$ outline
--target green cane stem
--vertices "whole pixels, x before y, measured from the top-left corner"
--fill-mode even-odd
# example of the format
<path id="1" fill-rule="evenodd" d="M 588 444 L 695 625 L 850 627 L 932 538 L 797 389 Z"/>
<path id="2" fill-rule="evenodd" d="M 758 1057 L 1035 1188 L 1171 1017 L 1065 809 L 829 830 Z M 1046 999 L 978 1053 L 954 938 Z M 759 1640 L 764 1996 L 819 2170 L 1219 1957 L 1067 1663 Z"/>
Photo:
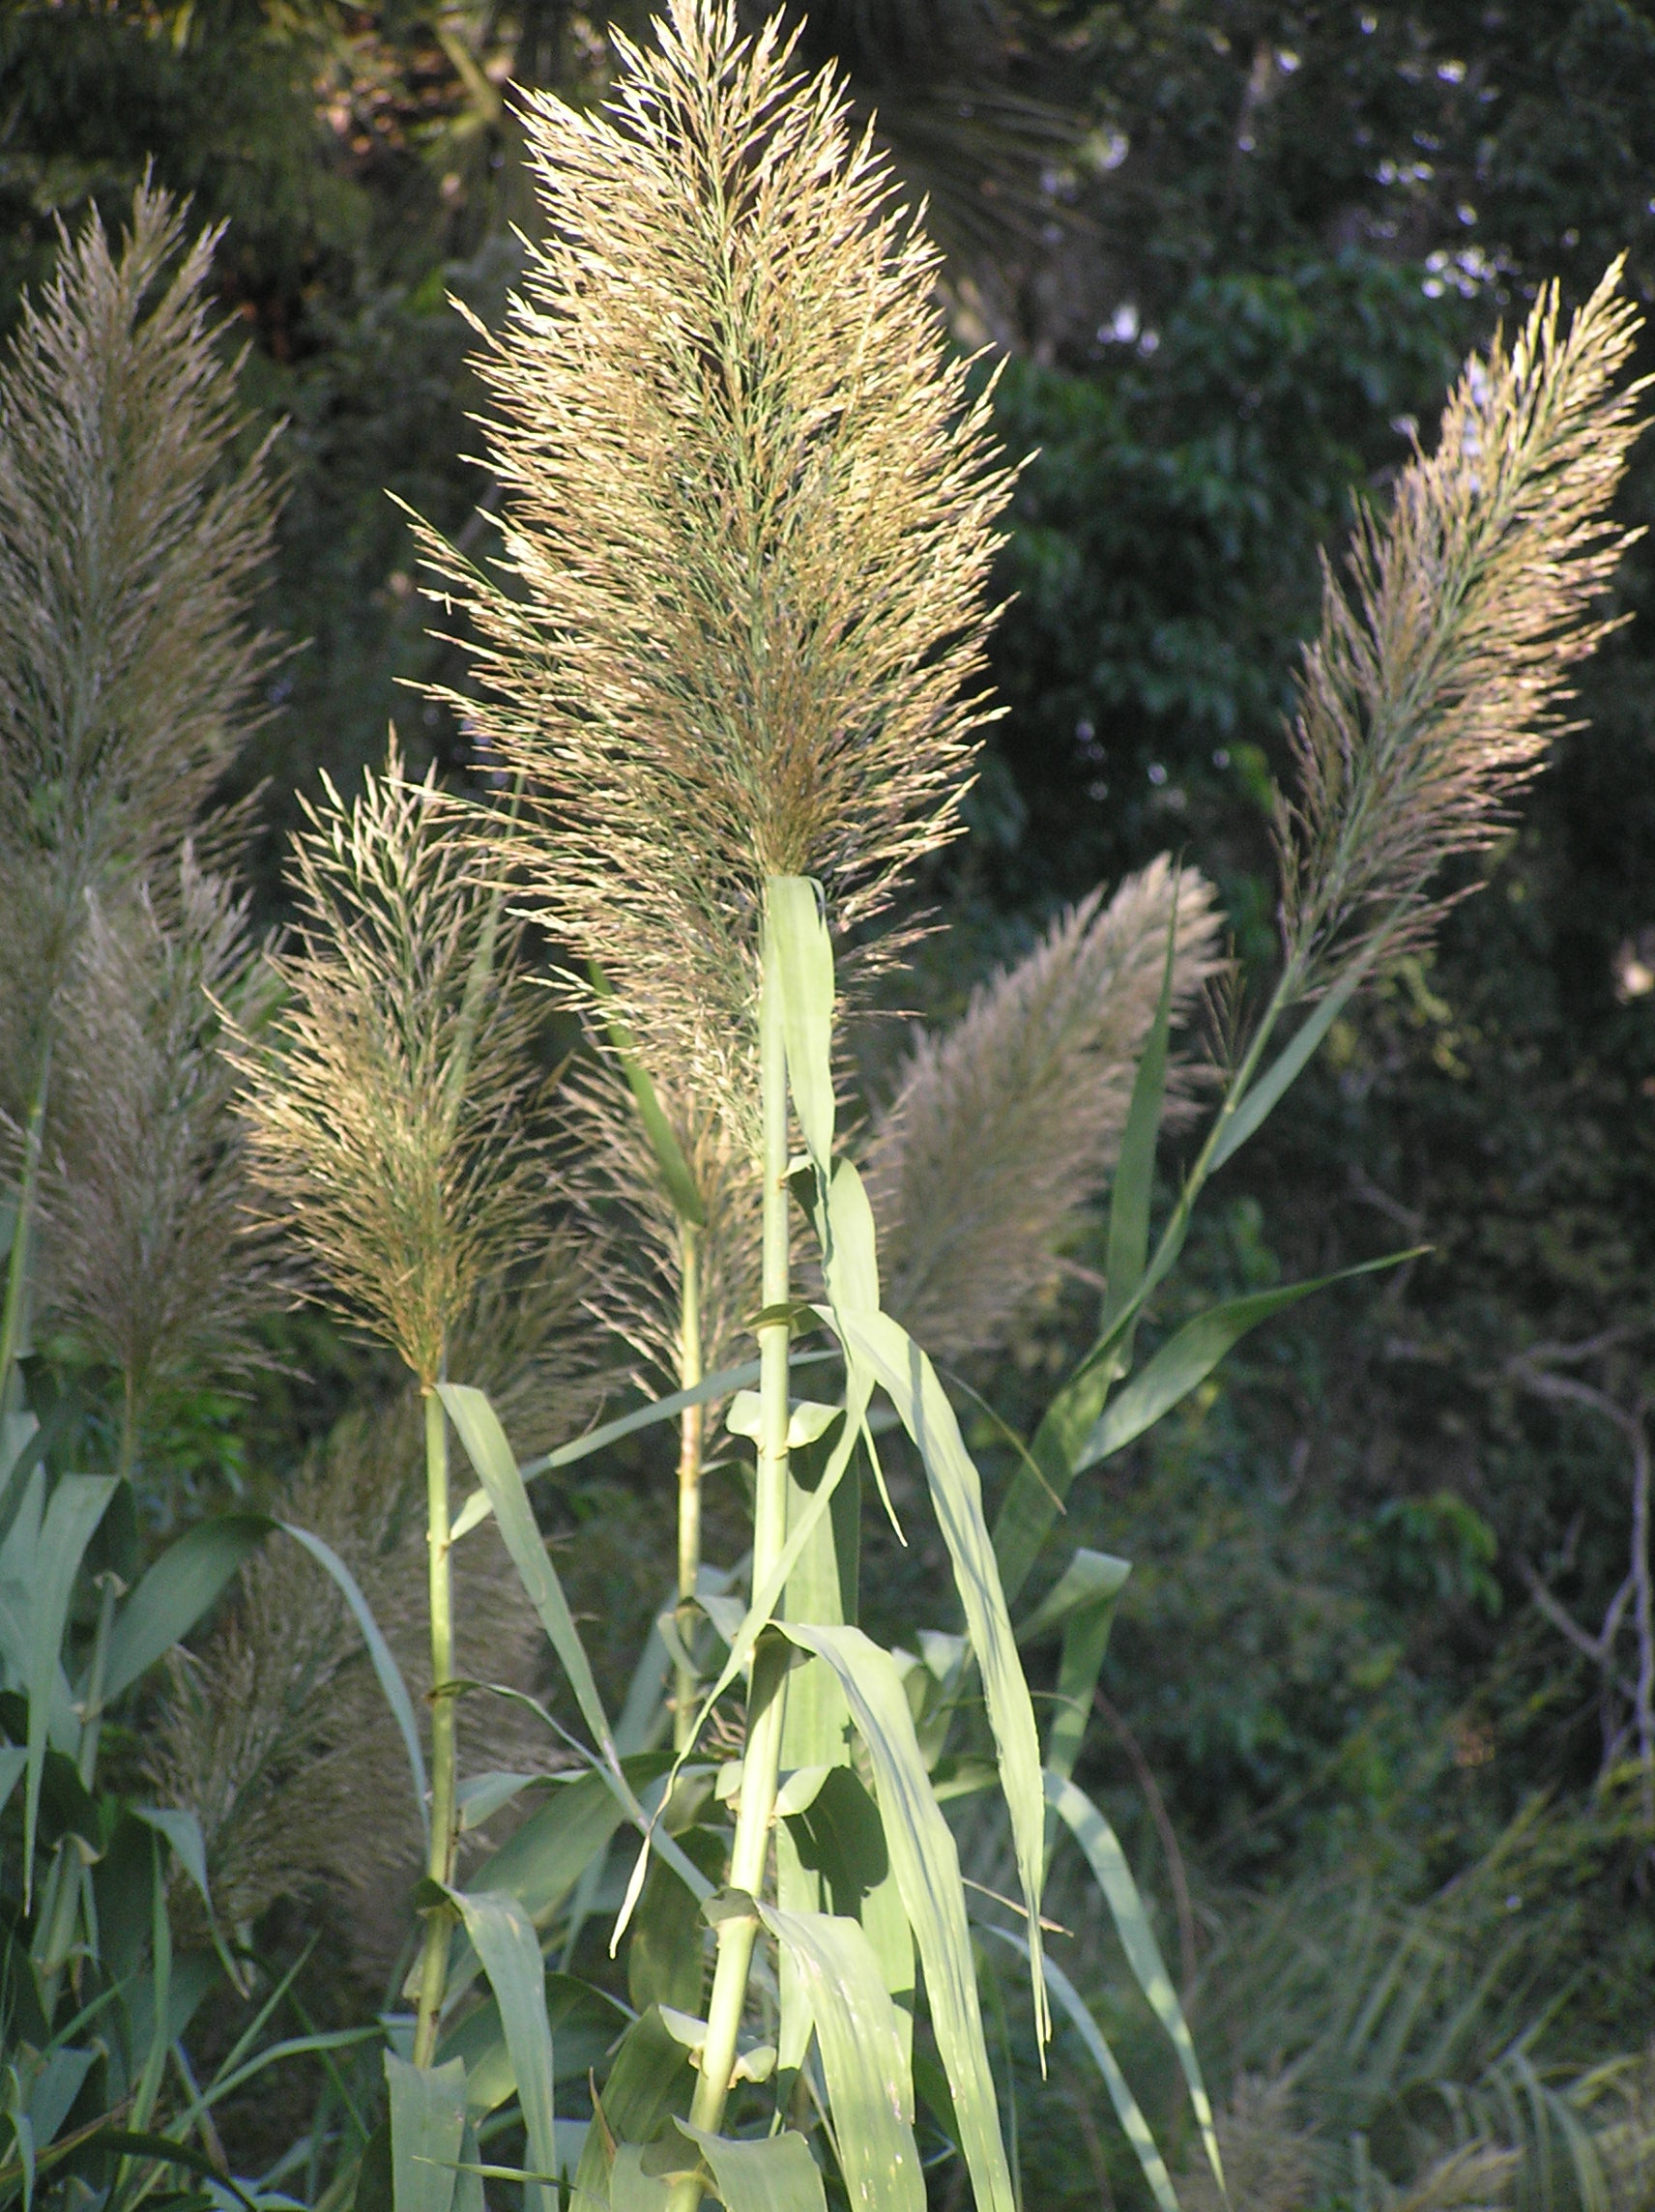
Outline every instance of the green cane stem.
<path id="1" fill-rule="evenodd" d="M 678 1628 L 684 1656 L 676 1662 L 674 1711 L 675 1750 L 683 1750 L 693 1724 L 698 1686 L 697 1673 L 688 1656 L 694 1626 L 693 1611 L 701 1558 L 701 1483 L 704 1439 L 704 1408 L 699 1404 L 685 1408 L 681 1417 L 679 1474 L 678 1568 Z M 689 1391 L 703 1381 L 703 1353 L 700 1318 L 699 1232 L 692 1223 L 681 1224 L 682 1280 L 681 1327 L 681 1387 Z"/>
<path id="2" fill-rule="evenodd" d="M 43 1050 L 40 1073 L 26 1125 L 22 1171 L 8 1270 L 3 1313 L 0 1317 L 0 1411 L 11 1406 L 14 1370 L 26 1333 L 29 1256 L 42 1160 L 44 1125 L 49 1085 L 51 1044 L 49 1034 Z"/>
<path id="3" fill-rule="evenodd" d="M 756 1589 L 769 1578 L 785 1543 L 788 1471 L 790 1295 L 787 1088 L 785 1043 L 773 957 L 767 942 L 760 996 L 760 1074 L 763 1139 L 762 1305 L 768 1318 L 760 1328 L 760 1427 L 756 1477 L 752 1578 Z M 748 1703 L 747 1736 L 729 1879 L 730 1889 L 757 1897 L 762 1889 L 776 1794 L 784 1712 L 785 1648 L 774 1638 L 761 1642 L 755 1654 Z M 714 2134 L 721 2124 L 734 2070 L 757 1921 L 740 1914 L 720 1922 L 706 2042 L 690 2112 L 692 2125 Z M 675 2186 L 669 2212 L 696 2212 L 702 2186 L 692 2175 Z"/>
<path id="4" fill-rule="evenodd" d="M 453 1652 L 447 1421 L 440 1400 L 433 1388 L 424 1395 L 427 1490 L 428 1586 L 432 1683 L 432 1790 L 428 1873 L 433 1880 L 447 1885 L 452 1879 L 456 1832 L 456 1739 L 454 1700 L 450 1686 L 453 1677 Z M 423 2068 L 432 2063 L 446 1984 L 451 1920 L 447 1908 L 433 1908 L 426 1913 L 413 2063 Z"/>

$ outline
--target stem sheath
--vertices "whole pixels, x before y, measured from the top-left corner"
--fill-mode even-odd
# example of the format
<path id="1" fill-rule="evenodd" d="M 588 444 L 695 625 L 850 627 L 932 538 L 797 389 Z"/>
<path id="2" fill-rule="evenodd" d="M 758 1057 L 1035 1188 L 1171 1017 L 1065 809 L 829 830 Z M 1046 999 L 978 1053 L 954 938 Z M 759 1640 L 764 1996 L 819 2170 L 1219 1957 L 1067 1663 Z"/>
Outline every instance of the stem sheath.
<path id="1" fill-rule="evenodd" d="M 434 1388 L 427 1388 L 424 1399 L 427 1491 L 428 1590 L 432 1678 L 431 1701 L 432 1792 L 428 1871 L 432 1879 L 447 1885 L 452 1879 L 456 1835 L 456 1766 L 455 1715 L 452 1692 L 453 1657 L 447 1416 Z M 413 2063 L 423 2068 L 432 2062 L 445 1989 L 451 1920 L 447 1907 L 432 1907 L 426 1915 Z"/>
<path id="2" fill-rule="evenodd" d="M 760 1073 L 763 1124 L 763 1308 L 768 1318 L 760 1328 L 760 1422 L 755 1497 L 752 1574 L 755 1590 L 769 1578 L 785 1543 L 788 1471 L 790 1301 L 787 1076 L 779 977 L 767 932 L 760 1002 Z M 760 1640 L 753 1662 L 740 1791 L 729 1877 L 730 1889 L 758 1897 L 763 1883 L 777 1788 L 788 1654 L 774 1636 Z M 740 1914 L 720 1921 L 706 2044 L 690 2111 L 691 2124 L 713 2134 L 720 2127 L 732 2080 L 757 1922 Z M 675 2186 L 668 2212 L 695 2212 L 702 2195 L 700 2182 L 691 2176 Z"/>
<path id="3" fill-rule="evenodd" d="M 51 1042 L 49 1033 L 43 1049 L 40 1071 L 26 1124 L 22 1172 L 7 1276 L 4 1308 L 0 1318 L 0 1411 L 12 1405 L 14 1369 L 27 1337 L 28 1271 L 34 1211 L 37 1200 L 51 1062 Z"/>
<path id="4" fill-rule="evenodd" d="M 700 1404 L 686 1407 L 681 1415 L 678 1543 L 678 1623 L 681 1644 L 687 1654 L 694 1630 L 693 1611 L 701 1559 L 701 1492 L 705 1410 Z M 704 1379 L 700 1313 L 699 1231 L 687 1221 L 681 1224 L 682 1285 L 681 1301 L 681 1388 L 693 1389 Z M 680 1659 L 676 1668 L 674 1709 L 674 1749 L 682 1751 L 687 1743 L 694 1719 L 698 1683 L 695 1667 Z"/>

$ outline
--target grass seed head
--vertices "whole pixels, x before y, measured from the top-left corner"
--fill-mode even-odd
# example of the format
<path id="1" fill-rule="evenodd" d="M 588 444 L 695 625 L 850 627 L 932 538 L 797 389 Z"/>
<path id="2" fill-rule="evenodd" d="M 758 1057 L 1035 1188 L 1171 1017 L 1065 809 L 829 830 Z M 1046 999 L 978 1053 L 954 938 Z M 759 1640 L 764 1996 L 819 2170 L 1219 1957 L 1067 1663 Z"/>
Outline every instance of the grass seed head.
<path id="1" fill-rule="evenodd" d="M 1217 967 L 1218 917 L 1210 888 L 1194 869 L 1175 869 L 1164 857 L 1122 883 L 1107 905 L 1097 890 L 1057 919 L 1033 950 L 976 990 L 963 1020 L 939 1037 L 920 1037 L 870 1144 L 862 1168 L 881 1231 L 885 1304 L 935 1357 L 953 1358 L 994 1348 L 1024 1307 L 1051 1281 L 1062 1238 L 1110 1179 L 1124 1128 L 1135 1073 L 1159 1002 L 1176 892 L 1177 938 L 1174 975 L 1174 1018 L 1186 1012 Z M 1174 1104 L 1189 1091 L 1192 1068 L 1174 1062 L 1169 1079 Z"/>
<path id="2" fill-rule="evenodd" d="M 237 1032 L 241 1100 L 267 1217 L 284 1221 L 310 1255 L 327 1299 L 381 1335 L 426 1385 L 440 1378 L 450 1338 L 487 1279 L 526 1256 L 543 1231 L 549 1169 L 534 1135 L 544 1083 L 532 1050 L 537 1018 L 497 899 L 469 880 L 460 842 L 432 779 L 410 782 L 393 742 L 384 772 L 367 776 L 358 800 L 348 806 L 330 782 L 296 841 L 291 883 L 300 911 L 295 943 L 272 961 L 285 997 L 267 1041 Z"/>
<path id="3" fill-rule="evenodd" d="M 599 961 L 647 1059 L 749 1125 L 759 917 L 768 875 L 816 876 L 843 946 L 861 942 L 919 856 L 955 831 L 984 709 L 985 587 L 1011 479 L 991 449 L 987 397 L 971 395 L 934 303 L 937 254 L 896 207 L 887 166 L 852 129 L 832 76 L 789 76 L 789 47 L 774 22 L 747 42 L 725 0 L 675 0 L 654 50 L 619 41 L 622 79 L 606 109 L 585 114 L 541 92 L 526 96 L 523 122 L 546 223 L 502 334 L 486 340 L 477 367 L 493 399 L 485 454 L 505 492 L 502 555 L 483 574 L 427 533 L 424 545 L 442 590 L 470 619 L 482 692 L 463 708 L 487 751 L 528 779 L 516 855 L 551 934 L 576 956 Z"/>
<path id="4" fill-rule="evenodd" d="M 97 213 L 62 247 L 56 276 L 39 300 L 25 303 L 0 379 L 0 848 L 9 950 L 4 990 L 14 1109 L 29 1084 L 46 1006 L 68 970 L 86 911 L 84 893 L 140 880 L 176 851 L 264 711 L 259 691 L 276 655 L 247 619 L 272 549 L 275 505 L 267 439 L 238 459 L 247 425 L 204 290 L 218 232 L 206 231 L 187 245 L 182 215 L 167 194 L 144 185 L 134 198 L 131 230 L 113 247 Z"/>
<path id="5" fill-rule="evenodd" d="M 1516 342 L 1472 360 L 1448 399 L 1436 452 L 1417 451 L 1400 478 L 1388 512 L 1360 511 L 1343 578 L 1325 569 L 1321 632 L 1305 654 L 1292 736 L 1298 796 L 1277 800 L 1276 838 L 1283 884 L 1283 926 L 1291 975 L 1299 991 L 1322 988 L 1382 932 L 1387 963 L 1420 946 L 1452 901 L 1434 886 L 1445 859 L 1487 848 L 1509 823 L 1512 802 L 1544 763 L 1572 670 L 1607 634 L 1601 601 L 1631 538 L 1608 513 L 1643 419 L 1638 404 L 1645 383 L 1615 387 L 1641 323 L 1619 290 L 1618 263 L 1562 331 L 1555 284 L 1544 289 Z"/>
<path id="6" fill-rule="evenodd" d="M 44 1317 L 74 1339 L 81 1353 L 120 1371 L 132 1416 L 167 1388 L 233 1377 L 269 1363 L 256 1333 L 260 1320 L 290 1301 L 292 1285 L 269 1227 L 250 1225 L 246 1134 L 231 1110 L 237 1078 L 218 1048 L 226 1010 L 247 1035 L 258 1034 L 270 1013 L 271 979 L 248 931 L 247 904 L 197 865 L 188 845 L 163 899 L 147 888 L 91 902 L 64 996 L 51 1141 L 42 1183 L 41 1297 Z"/>

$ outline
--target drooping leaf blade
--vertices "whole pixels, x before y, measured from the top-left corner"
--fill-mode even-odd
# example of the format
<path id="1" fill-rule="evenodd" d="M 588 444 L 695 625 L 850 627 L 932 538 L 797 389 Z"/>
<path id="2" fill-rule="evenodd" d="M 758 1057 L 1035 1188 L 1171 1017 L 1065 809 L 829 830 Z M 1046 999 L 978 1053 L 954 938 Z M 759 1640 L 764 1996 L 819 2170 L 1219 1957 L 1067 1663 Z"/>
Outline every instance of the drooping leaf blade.
<path id="1" fill-rule="evenodd" d="M 438 1385 L 443 1404 L 490 1499 L 501 1534 L 563 1667 L 595 1745 L 618 1768 L 619 1762 L 610 1727 L 586 1653 L 529 1501 L 515 1458 L 493 1408 L 483 1391 L 448 1383 Z"/>
<path id="2" fill-rule="evenodd" d="M 1075 1459 L 1074 1472 L 1082 1472 L 1132 1442 L 1204 1382 L 1234 1345 L 1260 1324 L 1333 1284 L 1395 1266 L 1429 1248 L 1416 1247 L 1336 1271 L 1323 1277 L 1252 1294 L 1223 1303 L 1195 1318 L 1166 1342 L 1108 1405 Z"/>
<path id="3" fill-rule="evenodd" d="M 914 2104 L 908 2046 L 879 1963 L 860 1925 L 854 1919 L 813 1912 L 795 1913 L 760 1906 L 761 1918 L 803 1978 L 817 2032 L 847 2195 L 857 2212 L 924 2212 L 926 2192 L 913 2126 Z"/>
<path id="4" fill-rule="evenodd" d="M 1136 1981 L 1173 2045 L 1185 2079 L 1207 2159 L 1222 2192 L 1225 2184 L 1210 2102 L 1189 2027 L 1152 1931 L 1144 1902 L 1114 1829 L 1093 1802 L 1067 1777 L 1050 1773 L 1045 1777 L 1048 1801 L 1080 1845 L 1106 1902 Z"/>
<path id="5" fill-rule="evenodd" d="M 1024 1643 L 1060 1624 L 1062 1639 L 1058 1684 L 1048 1734 L 1046 1768 L 1066 1778 L 1072 1773 L 1083 1742 L 1118 1601 L 1131 1570 L 1128 1561 L 1085 1548 L 1079 1549 L 1044 1601 L 1019 1633 Z M 1048 1821 L 1048 1859 L 1052 1838 Z"/>
<path id="6" fill-rule="evenodd" d="M 1043 2042 L 1050 2026 L 1040 1971 L 1039 1902 L 1045 1853 L 1038 1734 L 982 1503 L 980 1481 L 943 1386 L 926 1356 L 890 1316 L 835 1310 L 831 1320 L 856 1358 L 884 1386 L 921 1455 L 939 1526 L 948 1551 L 971 1642 L 983 1681 L 1027 1910 L 1036 2030 Z"/>
<path id="7" fill-rule="evenodd" d="M 1066 1974 L 1054 1963 L 1048 1962 L 1047 1972 L 1054 1996 L 1076 2029 L 1106 2085 L 1118 2116 L 1160 2212 L 1179 2212 L 1177 2197 L 1164 2161 L 1137 2099 L 1097 2023 Z M 1022 1937 L 1012 1932 L 996 1927 L 988 1931 L 1019 1952 L 1027 1952 Z"/>
<path id="8" fill-rule="evenodd" d="M 852 1714 L 872 1761 L 890 1863 L 922 1962 L 934 2027 L 979 2212 L 1012 2212 L 1013 2198 L 977 1994 L 971 1936 L 955 1841 L 933 1796 L 902 1680 L 890 1656 L 857 1628 L 783 1622 L 782 1631 L 799 1647 L 826 1658 L 838 1675 Z"/>
<path id="9" fill-rule="evenodd" d="M 353 1574 L 333 1547 L 318 1535 L 284 1521 L 276 1525 L 313 1557 L 333 1579 L 342 1594 L 363 1636 L 377 1679 L 402 1736 L 421 1821 L 428 1840 L 429 1820 L 426 1776 L 419 1730 L 407 1687 L 396 1662 Z"/>
<path id="10" fill-rule="evenodd" d="M 564 1668 L 598 1752 L 598 1769 L 629 1817 L 645 1834 L 647 1847 L 663 1856 L 696 1895 L 706 1895 L 711 1886 L 670 1837 L 649 1820 L 627 1778 L 586 1653 L 534 1514 L 509 1443 L 486 1395 L 474 1387 L 439 1384 L 440 1397 L 489 1497 L 495 1520 L 522 1582 Z"/>
<path id="11" fill-rule="evenodd" d="M 106 1658 L 103 1690 L 105 1702 L 113 1702 L 197 1624 L 243 1563 L 258 1549 L 275 1525 L 266 1515 L 238 1512 L 196 1524 L 169 1546 L 145 1572 L 115 1616 Z"/>
<path id="12" fill-rule="evenodd" d="M 714 2186 L 728 2212 L 828 2212 L 822 2179 L 803 2136 L 790 2129 L 767 2139 L 734 2139 L 713 2135 L 680 2120 L 677 2127 L 701 2150 L 712 2174 Z"/>

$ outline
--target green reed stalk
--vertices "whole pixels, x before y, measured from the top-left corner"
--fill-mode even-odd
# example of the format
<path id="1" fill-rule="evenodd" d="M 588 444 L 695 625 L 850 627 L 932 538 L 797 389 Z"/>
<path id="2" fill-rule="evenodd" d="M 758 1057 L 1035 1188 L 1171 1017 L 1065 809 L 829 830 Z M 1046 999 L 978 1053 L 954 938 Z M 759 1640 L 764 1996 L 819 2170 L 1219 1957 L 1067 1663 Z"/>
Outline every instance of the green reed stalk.
<path id="1" fill-rule="evenodd" d="M 753 1588 L 761 1587 L 776 1563 L 785 1542 L 788 1472 L 790 1303 L 787 1072 L 779 986 L 767 930 L 760 996 L 760 1066 L 763 1192 L 760 1412 L 752 1563 Z M 756 1898 L 762 1890 L 777 1787 L 788 1656 L 779 1639 L 762 1639 L 753 1660 L 740 1793 L 729 1875 L 730 1889 Z M 758 1921 L 739 1912 L 720 1921 L 706 2044 L 690 2111 L 691 2124 L 711 2133 L 720 2127 L 733 2073 Z M 675 2187 L 669 2212 L 695 2212 L 702 2191 L 693 2177 Z"/>
<path id="2" fill-rule="evenodd" d="M 432 1684 L 431 1691 L 432 1799 L 427 1871 L 432 1880 L 446 1885 L 452 1880 L 456 1839 L 456 1729 L 453 1692 L 453 1638 L 447 1424 L 442 1403 L 432 1388 L 424 1397 L 427 1498 L 428 1588 Z M 450 1928 L 449 1909 L 438 1906 L 427 1913 L 421 1967 L 419 2005 L 413 2057 L 417 2067 L 432 2064 L 446 1985 Z"/>
<path id="3" fill-rule="evenodd" d="M 65 1971 L 73 1951 L 76 1916 L 86 1879 L 72 1839 L 66 1836 L 57 1846 L 41 1918 L 43 1936 L 37 1955 L 40 1964 L 42 2002 L 47 2020 L 53 2017 Z M 108 1651 L 120 1585 L 117 1576 L 100 1575 L 100 1611 L 80 1724 L 81 1733 L 74 1765 L 82 1787 L 90 1792 L 95 1780 L 102 1730 Z"/>
<path id="4" fill-rule="evenodd" d="M 8 1270 L 3 1313 L 0 1317 L 0 1411 L 10 1404 L 13 1373 L 24 1328 L 28 1290 L 28 1262 L 32 1224 L 39 1185 L 51 1061 L 51 1041 L 49 1033 L 43 1048 L 41 1067 L 26 1125 L 23 1163 Z"/>
<path id="5" fill-rule="evenodd" d="M 685 1408 L 681 1417 L 679 1474 L 678 1565 L 678 1628 L 683 1656 L 676 1662 L 674 1711 L 674 1750 L 682 1751 L 691 1737 L 698 1686 L 697 1673 L 688 1656 L 701 1557 L 701 1486 L 706 1409 L 696 1404 Z M 681 1224 L 682 1286 L 681 1320 L 681 1388 L 691 1390 L 704 1379 L 700 1314 L 699 1230 L 686 1220 Z"/>

